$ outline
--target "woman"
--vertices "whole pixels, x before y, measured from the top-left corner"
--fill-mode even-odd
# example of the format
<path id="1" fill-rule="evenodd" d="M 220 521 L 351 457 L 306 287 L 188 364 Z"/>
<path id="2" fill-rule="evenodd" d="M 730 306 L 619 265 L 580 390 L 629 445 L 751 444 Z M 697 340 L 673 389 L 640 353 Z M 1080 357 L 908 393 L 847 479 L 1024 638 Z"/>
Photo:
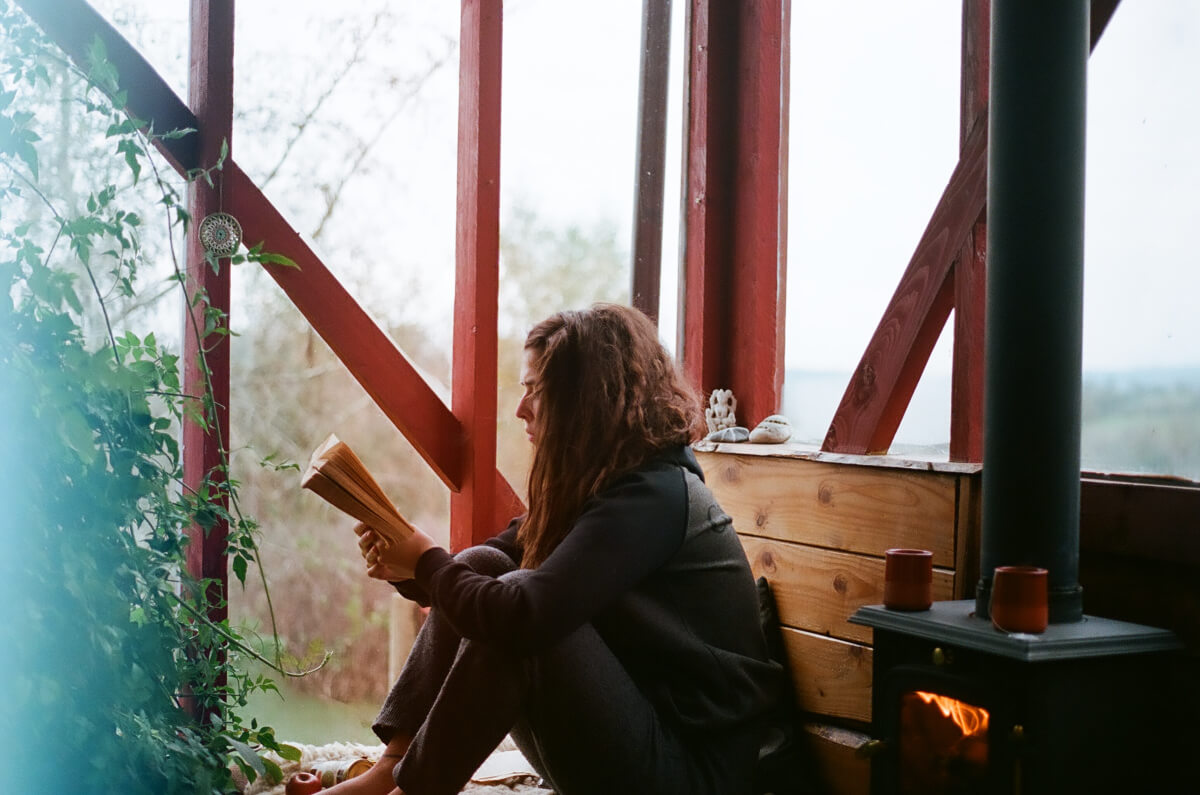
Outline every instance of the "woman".
<path id="1" fill-rule="evenodd" d="M 395 582 L 401 593 L 433 608 L 373 728 L 388 749 L 370 773 L 333 788 L 335 793 L 455 794 L 507 733 L 558 794 L 728 795 L 749 792 L 761 734 L 760 723 L 778 691 L 780 667 L 767 659 L 751 572 L 727 515 L 717 505 L 689 448 L 700 427 L 700 403 L 660 344 L 653 324 L 635 309 L 599 304 L 589 310 L 561 312 L 538 324 L 528 335 L 520 381 L 525 391 L 516 411 L 535 450 L 528 482 L 529 513 L 486 544 L 452 556 L 422 533 L 386 547 L 371 528 L 358 527 L 369 576 Z"/>

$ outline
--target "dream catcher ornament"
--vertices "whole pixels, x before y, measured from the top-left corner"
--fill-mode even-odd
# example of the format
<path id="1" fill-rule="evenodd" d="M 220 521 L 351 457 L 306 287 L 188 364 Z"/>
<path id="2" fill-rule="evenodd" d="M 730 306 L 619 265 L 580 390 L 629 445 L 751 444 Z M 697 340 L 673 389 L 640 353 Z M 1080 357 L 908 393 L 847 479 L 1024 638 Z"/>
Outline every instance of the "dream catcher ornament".
<path id="1" fill-rule="evenodd" d="M 242 230 L 239 222 L 230 214 L 223 212 L 217 212 L 207 216 L 201 221 L 199 229 L 199 239 L 207 255 L 220 258 L 229 257 L 236 253 L 241 242 L 242 236 Z"/>

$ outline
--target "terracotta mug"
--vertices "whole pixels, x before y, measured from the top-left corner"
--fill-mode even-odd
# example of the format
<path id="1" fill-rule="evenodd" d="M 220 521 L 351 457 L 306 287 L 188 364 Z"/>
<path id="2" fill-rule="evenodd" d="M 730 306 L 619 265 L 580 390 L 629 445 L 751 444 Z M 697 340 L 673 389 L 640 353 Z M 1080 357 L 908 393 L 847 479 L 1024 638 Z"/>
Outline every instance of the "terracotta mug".
<path id="1" fill-rule="evenodd" d="M 994 569 L 990 605 L 990 613 L 993 624 L 997 629 L 1007 632 L 1042 633 L 1048 625 L 1048 573 L 1046 569 L 1032 566 L 1001 566 Z"/>
<path id="2" fill-rule="evenodd" d="M 896 548 L 886 550 L 885 557 L 884 606 L 890 609 L 915 611 L 928 609 L 932 603 L 932 552 L 928 550 Z"/>

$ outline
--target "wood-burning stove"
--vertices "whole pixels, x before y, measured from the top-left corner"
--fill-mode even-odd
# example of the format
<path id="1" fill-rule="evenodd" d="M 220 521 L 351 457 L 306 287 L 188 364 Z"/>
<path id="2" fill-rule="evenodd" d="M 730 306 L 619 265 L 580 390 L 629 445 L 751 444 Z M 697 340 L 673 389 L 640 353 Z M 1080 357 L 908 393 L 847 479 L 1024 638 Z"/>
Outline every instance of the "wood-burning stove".
<path id="1" fill-rule="evenodd" d="M 901 612 L 874 605 L 862 608 L 849 620 L 874 628 L 873 731 L 877 740 L 871 779 L 873 793 L 1057 793 L 1148 792 L 1169 781 L 1175 749 L 1169 739 L 1180 735 L 1170 727 L 1168 655 L 1180 645 L 1172 632 L 1090 616 L 1079 622 L 1051 625 L 1042 635 L 1006 634 L 974 615 L 974 600 L 935 603 L 929 611 Z"/>

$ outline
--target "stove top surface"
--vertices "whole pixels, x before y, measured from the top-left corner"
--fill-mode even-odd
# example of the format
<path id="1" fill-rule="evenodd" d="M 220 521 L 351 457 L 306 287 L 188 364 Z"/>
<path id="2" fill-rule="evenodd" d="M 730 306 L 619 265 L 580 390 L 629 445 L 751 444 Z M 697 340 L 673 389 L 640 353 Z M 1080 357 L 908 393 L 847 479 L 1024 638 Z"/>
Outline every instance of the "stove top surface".
<path id="1" fill-rule="evenodd" d="M 899 611 L 876 605 L 862 606 L 848 620 L 853 623 L 910 635 L 1028 662 L 1074 659 L 1121 654 L 1145 653 L 1178 649 L 1182 645 L 1172 631 L 1099 617 L 1084 616 L 1082 622 L 1050 624 L 1042 634 L 1009 633 L 996 629 L 990 621 L 974 616 L 975 600 L 934 602 L 930 609 L 922 611 Z"/>

